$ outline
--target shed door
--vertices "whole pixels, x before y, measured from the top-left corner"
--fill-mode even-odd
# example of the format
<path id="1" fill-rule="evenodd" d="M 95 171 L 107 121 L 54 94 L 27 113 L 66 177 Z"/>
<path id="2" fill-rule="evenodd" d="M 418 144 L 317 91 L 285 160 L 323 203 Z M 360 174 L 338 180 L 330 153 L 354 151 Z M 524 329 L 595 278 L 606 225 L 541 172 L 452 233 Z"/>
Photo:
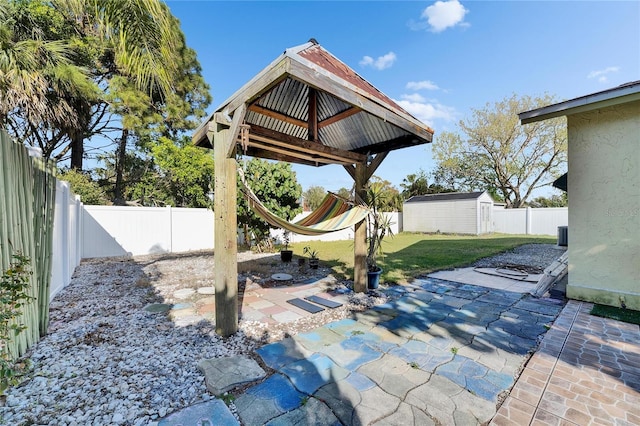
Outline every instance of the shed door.
<path id="1" fill-rule="evenodd" d="M 491 203 L 480 203 L 480 233 L 484 234 L 491 232 Z"/>

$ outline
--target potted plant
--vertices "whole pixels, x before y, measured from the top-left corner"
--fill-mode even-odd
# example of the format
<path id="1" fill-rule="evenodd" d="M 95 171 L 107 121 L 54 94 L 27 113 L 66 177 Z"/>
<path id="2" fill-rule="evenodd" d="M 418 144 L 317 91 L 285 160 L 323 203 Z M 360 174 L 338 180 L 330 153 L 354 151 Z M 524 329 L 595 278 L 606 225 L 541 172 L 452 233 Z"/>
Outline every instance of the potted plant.
<path id="1" fill-rule="evenodd" d="M 306 246 L 303 250 L 305 254 L 309 255 L 309 267 L 312 269 L 318 269 L 319 261 L 318 255 L 318 251 L 314 249 L 313 250 L 310 246 Z"/>
<path id="2" fill-rule="evenodd" d="M 382 268 L 377 264 L 378 255 L 383 256 L 382 243 L 386 236 L 393 236 L 392 226 L 393 222 L 389 216 L 380 211 L 386 200 L 387 195 L 384 191 L 381 183 L 375 182 L 368 189 L 366 194 L 368 204 L 371 210 L 371 214 L 367 217 L 367 236 L 368 250 L 366 259 L 368 274 L 368 289 L 374 289 L 378 288 L 381 273 L 383 272 Z"/>
<path id="3" fill-rule="evenodd" d="M 282 249 L 280 253 L 282 262 L 291 262 L 293 255 L 293 251 L 288 249 L 288 247 L 290 240 L 290 231 L 284 229 L 283 234 L 284 249 Z"/>

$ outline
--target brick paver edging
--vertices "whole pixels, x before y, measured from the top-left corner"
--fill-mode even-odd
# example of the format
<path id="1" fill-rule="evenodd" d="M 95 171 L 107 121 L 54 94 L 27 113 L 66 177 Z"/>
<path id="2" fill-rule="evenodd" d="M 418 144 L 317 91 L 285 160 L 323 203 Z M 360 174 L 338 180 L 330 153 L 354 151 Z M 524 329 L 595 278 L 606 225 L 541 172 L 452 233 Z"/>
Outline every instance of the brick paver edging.
<path id="1" fill-rule="evenodd" d="M 640 425 L 640 328 L 635 325 L 589 315 L 593 304 L 570 300 L 545 336 L 537 351 L 531 358 L 509 395 L 492 420 L 492 425 L 587 425 L 591 424 L 612 425 Z"/>

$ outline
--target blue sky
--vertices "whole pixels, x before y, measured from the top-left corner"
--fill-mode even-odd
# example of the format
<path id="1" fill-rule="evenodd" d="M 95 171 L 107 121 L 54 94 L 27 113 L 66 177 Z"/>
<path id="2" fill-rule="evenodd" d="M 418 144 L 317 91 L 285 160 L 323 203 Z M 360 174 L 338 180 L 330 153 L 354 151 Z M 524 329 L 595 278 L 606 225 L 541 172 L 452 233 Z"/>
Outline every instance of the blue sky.
<path id="1" fill-rule="evenodd" d="M 195 49 L 214 98 L 210 111 L 218 106 L 286 49 L 304 43 L 313 37 L 324 47 L 415 116 L 435 130 L 435 143 L 441 131 L 455 131 L 459 120 L 470 115 L 470 111 L 500 100 L 512 94 L 529 95 L 554 94 L 560 100 L 573 98 L 640 79 L 640 2 L 548 1 L 391 1 L 187 1 L 169 0 L 168 4 L 175 16 L 179 18 L 189 46 Z M 429 145 L 391 152 L 375 174 L 399 187 L 404 177 L 421 169 L 430 172 L 435 165 Z M 352 186 L 352 180 L 341 166 L 310 167 L 294 166 L 303 189 L 319 184 L 329 191 Z"/>

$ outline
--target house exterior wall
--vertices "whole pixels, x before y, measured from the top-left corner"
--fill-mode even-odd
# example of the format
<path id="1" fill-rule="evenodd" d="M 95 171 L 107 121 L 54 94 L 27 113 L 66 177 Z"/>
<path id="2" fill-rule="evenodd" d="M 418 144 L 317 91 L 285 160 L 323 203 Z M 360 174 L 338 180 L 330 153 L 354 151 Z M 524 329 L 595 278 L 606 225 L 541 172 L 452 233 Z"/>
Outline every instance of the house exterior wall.
<path id="1" fill-rule="evenodd" d="M 622 300 L 628 308 L 640 311 L 640 101 L 625 104 L 568 116 L 569 164 L 568 184 L 569 202 L 569 276 L 567 295 L 571 298 L 616 306 L 620 306 Z"/>
<path id="2" fill-rule="evenodd" d="M 461 200 L 440 201 L 420 202 L 411 202 L 403 204 L 403 219 L 404 231 L 411 232 L 424 232 L 431 233 L 440 232 L 445 233 L 478 234 L 478 207 L 479 209 L 478 199 L 465 199 Z"/>

